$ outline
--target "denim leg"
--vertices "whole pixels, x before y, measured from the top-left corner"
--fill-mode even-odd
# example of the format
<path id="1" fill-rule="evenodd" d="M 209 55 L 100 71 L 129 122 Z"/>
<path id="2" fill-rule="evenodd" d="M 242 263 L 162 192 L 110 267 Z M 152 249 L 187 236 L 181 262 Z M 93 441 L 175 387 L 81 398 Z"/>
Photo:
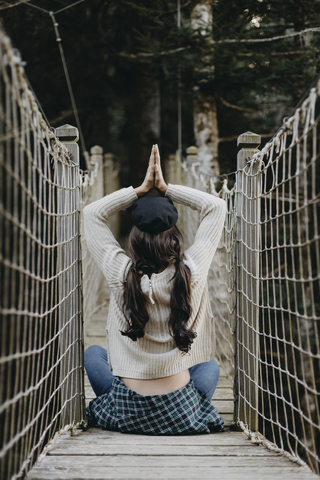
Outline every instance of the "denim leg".
<path id="1" fill-rule="evenodd" d="M 216 361 L 212 359 L 208 362 L 201 363 L 189 368 L 190 376 L 194 383 L 195 387 L 205 394 L 208 399 L 211 400 L 219 379 L 220 371 L 219 367 Z"/>
<path id="2" fill-rule="evenodd" d="M 91 345 L 84 353 L 84 363 L 87 374 L 92 387 L 96 395 L 99 396 L 109 391 L 111 387 L 114 377 L 109 367 L 108 360 L 107 351 L 103 348 L 97 345 Z"/>

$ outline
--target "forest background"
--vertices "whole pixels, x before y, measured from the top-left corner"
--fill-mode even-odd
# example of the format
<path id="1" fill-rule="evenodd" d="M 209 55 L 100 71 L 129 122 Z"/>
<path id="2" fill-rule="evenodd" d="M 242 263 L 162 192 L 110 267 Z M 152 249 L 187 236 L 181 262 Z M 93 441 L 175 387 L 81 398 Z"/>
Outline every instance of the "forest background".
<path id="1" fill-rule="evenodd" d="M 75 4 L 74 0 L 13 0 L 0 2 L 0 17 L 7 32 L 26 63 L 26 74 L 52 127 L 56 127 L 66 123 L 76 125 L 50 11 L 62 11 L 55 14 L 87 150 L 95 144 L 116 155 L 120 166 L 121 185 L 138 185 L 145 173 L 145 166 L 153 143 L 159 144 L 163 159 L 178 150 L 178 99 L 181 98 L 182 156 L 188 146 L 196 144 L 200 149 L 208 171 L 217 174 L 228 173 L 236 169 L 236 137 L 249 130 L 262 135 L 263 144 L 270 139 L 281 124 L 284 117 L 288 116 L 320 73 L 319 59 L 320 49 L 320 0 L 223 0 L 181 1 L 179 18 L 177 7 L 180 2 L 167 0 L 86 0 Z M 82 169 L 86 165 L 82 156 Z"/>

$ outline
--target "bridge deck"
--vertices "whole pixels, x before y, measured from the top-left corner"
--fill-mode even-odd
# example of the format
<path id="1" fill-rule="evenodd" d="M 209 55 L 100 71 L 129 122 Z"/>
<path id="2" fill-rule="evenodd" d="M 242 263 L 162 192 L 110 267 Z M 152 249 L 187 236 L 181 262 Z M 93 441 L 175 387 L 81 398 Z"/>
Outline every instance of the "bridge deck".
<path id="1" fill-rule="evenodd" d="M 161 479 L 200 479 L 249 480 L 266 480 L 277 478 L 296 480 L 309 480 L 319 478 L 306 467 L 301 467 L 279 455 L 251 443 L 243 433 L 230 431 L 229 426 L 233 417 L 233 395 L 232 388 L 226 377 L 221 377 L 212 401 L 221 414 L 227 427 L 226 433 L 194 436 L 161 437 L 124 434 L 96 429 L 90 429 L 85 432 L 78 432 L 73 436 L 62 434 L 52 444 L 46 456 L 36 464 L 27 476 L 27 480 L 51 480 L 128 479 L 132 480 Z M 93 344 L 105 345 L 105 321 L 107 310 L 107 304 L 96 312 L 87 331 L 86 346 Z M 95 396 L 86 378 L 86 397 L 88 402 Z"/>

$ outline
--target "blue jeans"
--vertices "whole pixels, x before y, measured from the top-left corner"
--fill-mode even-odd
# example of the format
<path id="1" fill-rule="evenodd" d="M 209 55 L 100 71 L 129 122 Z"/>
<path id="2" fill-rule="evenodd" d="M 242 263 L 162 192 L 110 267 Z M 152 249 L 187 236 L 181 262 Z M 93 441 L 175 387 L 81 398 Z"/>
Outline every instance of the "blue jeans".
<path id="1" fill-rule="evenodd" d="M 109 391 L 111 387 L 114 377 L 109 367 L 107 353 L 105 349 L 97 345 L 92 345 L 84 352 L 84 362 L 86 371 L 93 389 L 96 395 L 99 396 Z M 205 394 L 208 399 L 210 400 L 215 390 L 220 374 L 219 366 L 214 359 L 194 366 L 189 369 L 191 379 L 193 380 L 195 387 Z"/>

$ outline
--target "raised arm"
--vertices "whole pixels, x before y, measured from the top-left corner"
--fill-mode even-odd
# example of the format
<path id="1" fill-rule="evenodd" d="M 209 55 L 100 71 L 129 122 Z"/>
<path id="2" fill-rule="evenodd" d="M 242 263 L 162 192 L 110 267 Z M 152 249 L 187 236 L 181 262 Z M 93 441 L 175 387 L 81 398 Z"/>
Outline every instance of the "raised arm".
<path id="1" fill-rule="evenodd" d="M 193 244 L 185 253 L 186 260 L 190 267 L 192 272 L 197 275 L 207 275 L 211 263 L 219 242 L 223 228 L 226 211 L 226 202 L 223 200 L 213 195 L 191 188 L 180 185 L 173 185 L 169 184 L 166 193 L 167 196 L 177 203 L 180 203 L 200 212 L 200 224 L 197 230 Z"/>
<path id="2" fill-rule="evenodd" d="M 113 287 L 119 284 L 119 272 L 124 272 L 127 265 L 130 260 L 115 238 L 109 227 L 109 217 L 118 211 L 129 207 L 138 199 L 133 187 L 130 187 L 119 190 L 96 201 L 85 207 L 83 211 L 85 236 L 88 248 L 95 261 L 105 276 L 110 286 Z"/>
<path id="3" fill-rule="evenodd" d="M 181 203 L 200 212 L 200 224 L 195 236 L 194 243 L 185 253 L 186 258 L 190 267 L 194 274 L 207 275 L 213 257 L 219 242 L 224 223 L 226 209 L 226 205 L 225 201 L 217 197 L 201 191 L 180 185 L 167 185 L 164 180 L 161 166 L 158 146 L 156 146 L 155 155 L 155 186 L 160 193 L 167 196 L 177 203 Z"/>
<path id="4" fill-rule="evenodd" d="M 152 147 L 145 179 L 139 187 L 135 188 L 131 187 L 121 189 L 85 207 L 83 211 L 84 221 L 85 235 L 88 247 L 91 254 L 99 267 L 102 271 L 111 287 L 116 286 L 122 281 L 121 274 L 125 272 L 127 266 L 130 260 L 113 235 L 109 226 L 109 217 L 118 211 L 123 210 L 129 207 L 140 197 L 147 194 L 154 186 L 155 164 L 156 145 Z"/>

